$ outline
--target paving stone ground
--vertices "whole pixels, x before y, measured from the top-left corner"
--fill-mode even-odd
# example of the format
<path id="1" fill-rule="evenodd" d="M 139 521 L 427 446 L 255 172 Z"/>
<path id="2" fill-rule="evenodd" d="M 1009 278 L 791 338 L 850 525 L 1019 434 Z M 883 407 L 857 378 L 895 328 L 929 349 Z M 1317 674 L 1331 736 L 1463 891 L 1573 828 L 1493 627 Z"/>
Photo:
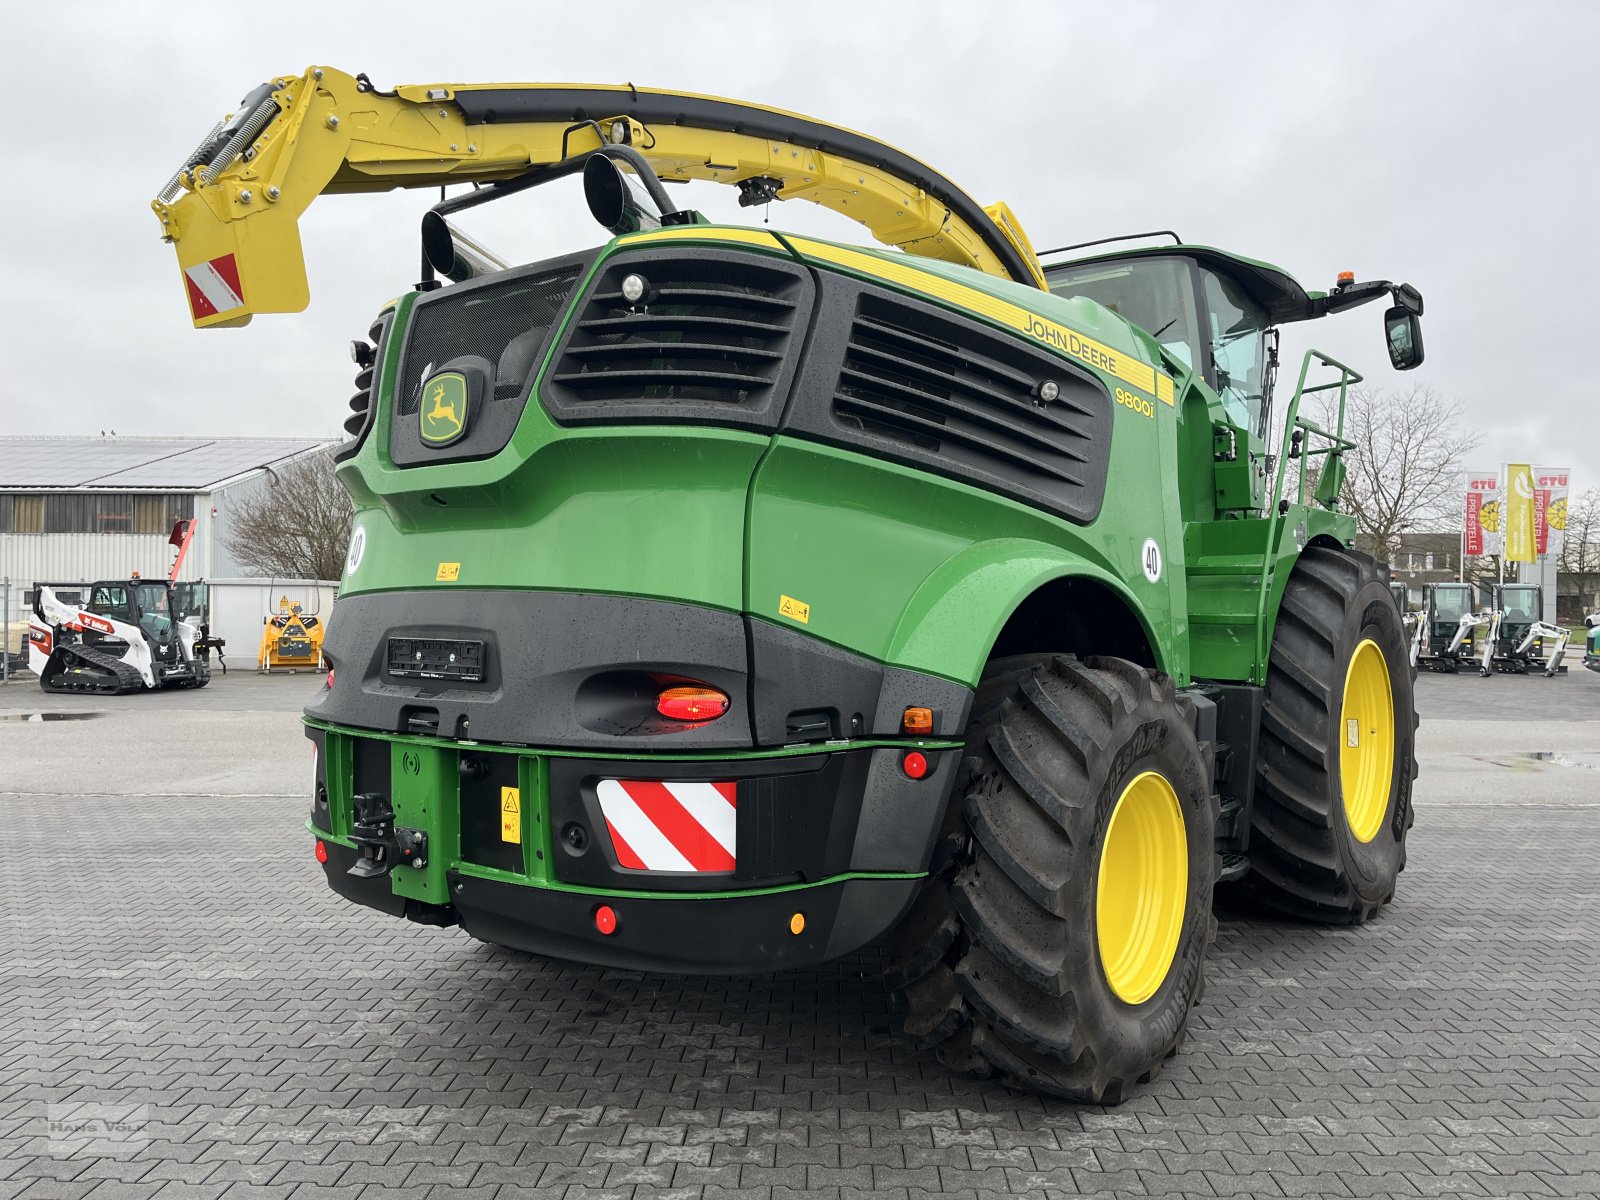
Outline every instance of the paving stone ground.
<path id="1" fill-rule="evenodd" d="M 1538 783 L 1486 764 L 1461 795 L 1422 801 L 1396 905 L 1368 927 L 1341 931 L 1226 913 L 1188 1045 L 1158 1080 L 1117 1109 L 1073 1107 L 952 1075 L 897 1037 L 872 954 L 814 971 L 735 980 L 659 978 L 539 960 L 345 905 L 325 890 L 302 827 L 307 760 L 288 715 L 238 711 L 234 719 L 262 730 L 258 753 L 283 761 L 283 795 L 109 795 L 102 780 L 76 777 L 63 730 L 96 737 L 93 720 L 39 729 L 60 756 L 59 786 L 8 791 L 33 732 L 0 731 L 0 1199 L 185 1200 L 226 1195 L 331 1199 L 395 1192 L 458 1197 L 880 1197 L 1021 1195 L 1364 1196 L 1590 1196 L 1600 1194 L 1600 771 L 1561 804 L 1541 804 Z M 85 1144 L 71 1122 L 94 1118 L 127 1120 Z M 1600 694 L 1590 687 L 1534 693 L 1533 706 Z M 181 738 L 151 758 L 180 777 Z"/>

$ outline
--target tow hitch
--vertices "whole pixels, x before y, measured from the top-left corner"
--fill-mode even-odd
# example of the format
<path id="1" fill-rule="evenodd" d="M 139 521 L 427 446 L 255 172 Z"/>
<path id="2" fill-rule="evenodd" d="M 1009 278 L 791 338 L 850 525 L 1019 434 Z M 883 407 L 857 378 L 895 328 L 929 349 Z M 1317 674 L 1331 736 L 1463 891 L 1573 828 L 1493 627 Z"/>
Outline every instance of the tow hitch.
<path id="1" fill-rule="evenodd" d="M 360 877 L 386 876 L 397 864 L 404 863 L 419 869 L 427 865 L 428 841 L 425 831 L 395 828 L 393 811 L 387 797 L 380 792 L 354 794 L 355 818 L 350 837 L 360 851 L 360 857 L 349 869 L 348 874 Z"/>

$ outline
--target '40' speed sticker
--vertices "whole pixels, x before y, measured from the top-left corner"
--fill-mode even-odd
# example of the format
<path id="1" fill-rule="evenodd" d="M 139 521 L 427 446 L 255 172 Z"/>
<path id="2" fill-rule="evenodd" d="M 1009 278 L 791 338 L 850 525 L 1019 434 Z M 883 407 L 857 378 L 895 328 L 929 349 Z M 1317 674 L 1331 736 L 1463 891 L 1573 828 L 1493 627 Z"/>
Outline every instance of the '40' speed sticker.
<path id="1" fill-rule="evenodd" d="M 366 535 L 363 527 L 357 526 L 353 532 L 347 556 L 346 575 L 353 575 L 359 567 L 364 554 Z"/>
<path id="2" fill-rule="evenodd" d="M 1147 580 L 1152 583 L 1159 582 L 1162 570 L 1162 560 L 1160 548 L 1157 542 L 1152 538 L 1145 541 L 1142 551 L 1142 567 Z"/>

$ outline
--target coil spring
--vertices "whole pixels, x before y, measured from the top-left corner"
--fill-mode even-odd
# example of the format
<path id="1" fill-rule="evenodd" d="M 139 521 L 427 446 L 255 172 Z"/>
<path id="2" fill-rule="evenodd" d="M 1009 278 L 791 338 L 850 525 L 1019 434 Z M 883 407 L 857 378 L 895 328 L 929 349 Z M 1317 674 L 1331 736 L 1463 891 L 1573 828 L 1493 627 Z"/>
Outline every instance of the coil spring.
<path id="1" fill-rule="evenodd" d="M 280 111 L 275 100 L 269 94 L 250 114 L 209 164 L 202 165 L 197 176 L 201 185 L 208 185 L 250 144 L 261 131 Z"/>
<path id="2" fill-rule="evenodd" d="M 232 123 L 231 119 L 217 123 L 158 194 L 159 201 L 164 204 L 171 204 L 180 193 L 188 173 L 196 167 L 193 186 L 209 185 L 250 145 L 265 127 L 281 110 L 271 94 L 271 84 L 262 87 L 267 92 L 240 122 L 227 140 L 214 154 L 207 155 L 207 147 Z"/>
<path id="3" fill-rule="evenodd" d="M 158 194 L 159 201 L 164 204 L 171 204 L 181 192 L 185 175 L 192 166 L 199 162 L 205 150 L 225 127 L 226 120 L 218 121 L 191 153 Z"/>

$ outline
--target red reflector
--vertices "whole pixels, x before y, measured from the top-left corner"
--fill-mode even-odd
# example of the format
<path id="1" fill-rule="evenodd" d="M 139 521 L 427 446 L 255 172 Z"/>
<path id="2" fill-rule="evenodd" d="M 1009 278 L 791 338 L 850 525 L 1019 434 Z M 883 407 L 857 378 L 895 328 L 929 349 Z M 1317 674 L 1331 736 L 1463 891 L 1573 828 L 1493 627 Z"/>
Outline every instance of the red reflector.
<path id="1" fill-rule="evenodd" d="M 686 685 L 666 688 L 659 693 L 656 704 L 659 713 L 670 720 L 699 722 L 713 720 L 727 712 L 729 705 L 729 697 L 719 690 L 705 685 Z"/>
<path id="2" fill-rule="evenodd" d="M 916 780 L 925 777 L 929 769 L 929 765 L 925 756 L 916 750 L 906 753 L 902 761 L 902 769 L 909 778 Z"/>
<path id="3" fill-rule="evenodd" d="M 325 843 L 318 839 L 315 844 L 314 855 L 317 861 L 324 864 L 328 861 L 328 851 Z"/>
<path id="4" fill-rule="evenodd" d="M 335 678 L 335 670 L 331 668 L 329 669 L 327 677 L 327 685 L 330 689 L 334 686 Z"/>
<path id="5" fill-rule="evenodd" d="M 616 932 L 618 925 L 617 913 L 609 905 L 600 905 L 595 909 L 593 918 L 595 926 L 602 935 L 610 936 Z"/>

